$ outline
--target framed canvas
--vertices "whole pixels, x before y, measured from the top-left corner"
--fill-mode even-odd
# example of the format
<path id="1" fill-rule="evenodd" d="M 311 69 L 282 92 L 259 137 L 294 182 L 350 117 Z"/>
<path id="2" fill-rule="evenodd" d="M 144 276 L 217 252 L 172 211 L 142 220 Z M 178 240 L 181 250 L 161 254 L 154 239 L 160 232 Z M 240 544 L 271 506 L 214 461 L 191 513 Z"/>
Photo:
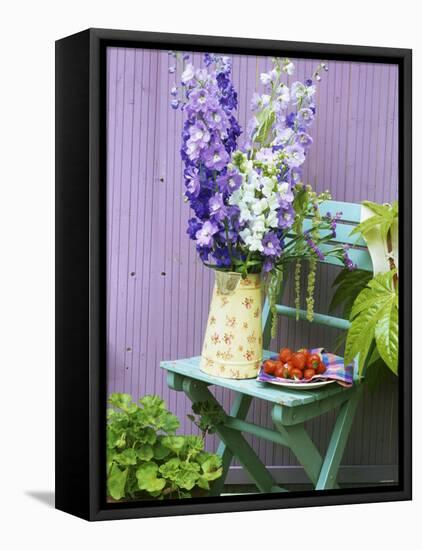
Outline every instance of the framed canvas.
<path id="1" fill-rule="evenodd" d="M 97 520 L 403 500 L 411 499 L 411 50 L 402 49 L 95 29 L 90 29 L 56 42 L 56 508 L 89 520 Z"/>

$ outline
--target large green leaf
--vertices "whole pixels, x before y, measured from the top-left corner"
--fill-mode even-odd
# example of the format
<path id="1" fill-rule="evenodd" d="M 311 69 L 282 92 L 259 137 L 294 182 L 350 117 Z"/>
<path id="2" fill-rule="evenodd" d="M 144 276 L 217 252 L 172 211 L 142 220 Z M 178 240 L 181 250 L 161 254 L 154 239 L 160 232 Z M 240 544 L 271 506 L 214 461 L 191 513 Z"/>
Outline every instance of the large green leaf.
<path id="1" fill-rule="evenodd" d="M 114 455 L 114 459 L 118 464 L 126 466 L 131 465 L 135 465 L 137 461 L 137 458 L 135 450 L 133 448 L 129 448 L 124 450 L 120 453 Z"/>
<path id="2" fill-rule="evenodd" d="M 115 463 L 111 469 L 110 473 L 107 480 L 107 485 L 108 491 L 112 498 L 119 500 L 125 496 L 125 486 L 127 478 L 128 473 L 128 469 L 121 470 Z"/>
<path id="3" fill-rule="evenodd" d="M 200 467 L 198 463 L 192 462 L 181 462 L 179 471 L 177 477 L 176 482 L 179 487 L 188 491 L 192 489 L 195 485 L 200 476 Z"/>
<path id="4" fill-rule="evenodd" d="M 153 458 L 154 454 L 153 449 L 151 445 L 143 445 L 138 449 L 137 450 L 137 456 L 143 461 L 149 461 Z"/>
<path id="5" fill-rule="evenodd" d="M 372 340 L 376 337 L 377 345 L 380 340 L 384 348 L 381 354 L 384 360 L 383 354 L 389 354 L 390 362 L 394 360 L 397 340 L 393 337 L 396 333 L 394 327 L 390 335 L 390 321 L 394 319 L 392 312 L 397 303 L 397 295 L 393 285 L 394 271 L 379 274 L 370 281 L 367 286 L 358 296 L 355 301 L 350 315 L 351 325 L 347 335 L 344 360 L 348 364 L 359 354 L 359 371 L 361 375 Z"/>
<path id="6" fill-rule="evenodd" d="M 161 440 L 163 436 L 160 436 L 158 440 L 153 447 L 153 451 L 154 457 L 157 460 L 161 460 L 168 456 L 171 452 L 171 450 L 163 445 Z"/>
<path id="7" fill-rule="evenodd" d="M 164 479 L 157 477 L 158 467 L 154 462 L 148 462 L 143 464 L 138 468 L 136 472 L 136 476 L 138 481 L 138 485 L 140 490 L 144 490 L 148 492 L 153 493 L 160 491 L 165 487 L 166 483 Z"/>
<path id="8" fill-rule="evenodd" d="M 132 402 L 132 399 L 131 395 L 123 393 L 112 393 L 109 398 L 109 403 L 115 407 L 120 409 L 130 414 L 136 412 L 137 408 L 136 404 Z"/>
<path id="9" fill-rule="evenodd" d="M 165 410 L 166 406 L 164 400 L 162 400 L 159 396 L 155 395 L 147 395 L 140 399 L 139 398 L 139 402 L 147 409 L 160 410 Z"/>
<path id="10" fill-rule="evenodd" d="M 162 444 L 166 447 L 172 451 L 177 454 L 178 453 L 182 450 L 185 444 L 185 437 L 183 436 L 166 436 L 162 438 Z"/>
<path id="11" fill-rule="evenodd" d="M 331 312 L 339 305 L 343 304 L 343 315 L 347 318 L 349 316 L 353 303 L 358 295 L 368 283 L 372 276 L 370 272 L 358 269 L 353 270 L 343 269 L 332 284 L 337 287 L 328 310 Z"/>
<path id="12" fill-rule="evenodd" d="M 207 481 L 211 481 L 219 478 L 222 474 L 222 470 L 221 466 L 222 462 L 220 456 L 214 455 L 209 458 L 202 464 L 203 476 Z"/>
<path id="13" fill-rule="evenodd" d="M 379 320 L 375 328 L 375 336 L 378 349 L 381 357 L 390 369 L 397 375 L 398 361 L 398 313 L 397 300 L 393 300 L 383 311 L 383 315 Z"/>

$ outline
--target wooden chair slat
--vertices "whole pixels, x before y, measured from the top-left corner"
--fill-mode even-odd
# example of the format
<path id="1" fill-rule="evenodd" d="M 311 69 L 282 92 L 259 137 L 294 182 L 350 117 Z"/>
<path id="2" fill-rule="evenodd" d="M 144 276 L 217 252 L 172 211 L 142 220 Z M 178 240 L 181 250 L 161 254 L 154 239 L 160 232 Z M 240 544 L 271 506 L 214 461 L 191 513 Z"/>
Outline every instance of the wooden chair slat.
<path id="1" fill-rule="evenodd" d="M 329 241 L 339 244 L 349 244 L 349 245 L 365 247 L 366 249 L 366 243 L 360 235 L 350 235 L 351 231 L 356 227 L 356 225 L 348 224 L 339 222 L 337 225 L 336 230 L 336 236 Z M 308 230 L 312 228 L 312 220 L 307 218 L 304 222 L 303 227 L 304 230 Z M 331 231 L 327 230 L 321 230 L 320 232 L 323 237 L 331 233 Z"/>
<path id="2" fill-rule="evenodd" d="M 314 313 L 313 322 L 317 324 L 331 327 L 343 330 L 347 330 L 350 326 L 350 322 L 348 320 L 333 316 L 318 313 Z M 296 308 L 291 307 L 283 305 L 276 305 L 276 310 L 278 314 L 286 317 L 293 318 L 297 317 L 305 321 L 307 314 L 306 310 L 296 310 Z"/>
<path id="3" fill-rule="evenodd" d="M 319 209 L 322 215 L 329 213 L 334 215 L 338 212 L 342 212 L 342 220 L 345 222 L 351 222 L 355 224 L 360 223 L 361 209 L 361 205 L 358 203 L 352 203 L 335 201 L 326 201 L 321 204 Z"/>

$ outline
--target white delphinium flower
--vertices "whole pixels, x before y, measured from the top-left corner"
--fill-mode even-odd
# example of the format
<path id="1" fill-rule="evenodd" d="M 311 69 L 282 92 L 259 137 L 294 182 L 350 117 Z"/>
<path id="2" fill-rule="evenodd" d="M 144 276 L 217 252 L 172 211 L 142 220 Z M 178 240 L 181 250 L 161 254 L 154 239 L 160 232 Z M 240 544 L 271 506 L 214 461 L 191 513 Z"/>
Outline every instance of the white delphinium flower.
<path id="1" fill-rule="evenodd" d="M 276 111 L 280 110 L 284 110 L 288 107 L 290 100 L 290 91 L 288 87 L 284 84 L 280 84 L 278 87 L 276 100 L 274 106 Z"/>
<path id="2" fill-rule="evenodd" d="M 252 204 L 252 212 L 257 216 L 261 215 L 268 207 L 268 201 L 265 197 L 261 199 L 256 199 Z"/>
<path id="3" fill-rule="evenodd" d="M 261 180 L 262 184 L 261 191 L 264 196 L 268 198 L 272 196 L 274 192 L 274 182 L 271 178 L 267 177 L 263 177 Z"/>
<path id="4" fill-rule="evenodd" d="M 316 91 L 316 87 L 313 85 L 307 86 L 300 82 L 294 82 L 291 87 L 290 94 L 294 105 L 296 105 L 300 102 L 308 101 L 312 98 Z"/>
<path id="5" fill-rule="evenodd" d="M 195 71 L 193 66 L 190 62 L 186 67 L 184 71 L 181 76 L 181 81 L 183 84 L 187 84 L 192 81 L 195 75 Z"/>
<path id="6" fill-rule="evenodd" d="M 276 137 L 272 143 L 272 145 L 283 145 L 283 146 L 289 143 L 290 139 L 293 137 L 294 133 L 292 129 L 288 127 L 284 128 L 282 128 L 277 130 L 277 132 Z"/>
<path id="7" fill-rule="evenodd" d="M 293 62 L 292 62 L 287 58 L 283 60 L 282 69 L 282 71 L 289 75 L 292 75 L 295 69 Z"/>
<path id="8" fill-rule="evenodd" d="M 256 152 L 256 156 L 255 157 L 257 161 L 259 161 L 267 163 L 273 163 L 275 159 L 275 157 L 277 153 L 273 152 L 271 148 L 262 148 Z"/>
<path id="9" fill-rule="evenodd" d="M 253 233 L 250 228 L 246 228 L 239 233 L 239 234 L 242 239 L 251 252 L 256 251 L 263 251 L 262 235 L 258 235 Z"/>

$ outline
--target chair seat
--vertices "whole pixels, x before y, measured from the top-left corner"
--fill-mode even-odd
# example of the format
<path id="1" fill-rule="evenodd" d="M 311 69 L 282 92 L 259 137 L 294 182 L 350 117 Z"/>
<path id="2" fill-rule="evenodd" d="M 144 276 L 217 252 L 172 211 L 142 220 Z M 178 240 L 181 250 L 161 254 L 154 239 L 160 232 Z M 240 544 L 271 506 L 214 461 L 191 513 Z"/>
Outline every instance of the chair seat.
<path id="1" fill-rule="evenodd" d="M 255 379 L 241 380 L 230 379 L 212 376 L 200 370 L 199 366 L 200 362 L 200 356 L 171 361 L 163 361 L 159 365 L 166 370 L 190 378 L 201 381 L 209 385 L 214 385 L 232 390 L 253 397 L 288 407 L 295 407 L 313 403 L 351 390 L 336 384 L 331 384 L 315 390 L 310 390 L 288 389 L 266 383 L 260 382 Z M 264 349 L 264 360 L 275 354 Z"/>

